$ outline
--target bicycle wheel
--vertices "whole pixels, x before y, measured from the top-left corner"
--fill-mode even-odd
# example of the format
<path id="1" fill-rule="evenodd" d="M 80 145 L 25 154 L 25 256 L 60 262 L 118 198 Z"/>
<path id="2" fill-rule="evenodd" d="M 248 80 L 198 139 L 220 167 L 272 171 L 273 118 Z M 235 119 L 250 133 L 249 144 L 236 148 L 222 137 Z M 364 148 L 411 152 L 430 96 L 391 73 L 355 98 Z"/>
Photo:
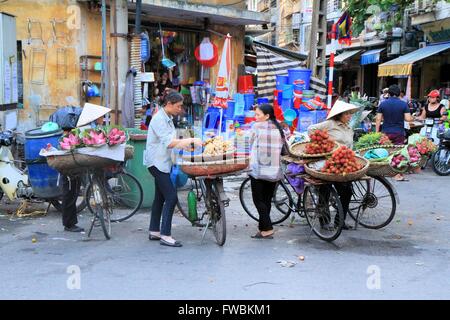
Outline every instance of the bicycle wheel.
<path id="1" fill-rule="evenodd" d="M 106 184 L 106 190 L 110 205 L 114 213 L 111 217 L 111 222 L 121 222 L 126 220 L 133 216 L 141 207 L 143 200 L 143 190 L 141 185 L 137 178 L 130 174 L 125 172 L 119 172 L 110 177 L 107 177 Z"/>
<path id="2" fill-rule="evenodd" d="M 272 200 L 272 206 L 271 210 L 270 215 L 271 220 L 274 225 L 282 222 L 288 218 L 292 211 L 291 209 L 294 203 L 290 192 L 288 188 L 284 182 L 280 181 L 277 185 Z M 259 222 L 259 217 L 258 212 L 254 204 L 252 194 L 251 185 L 251 181 L 249 177 L 243 181 L 240 188 L 239 195 L 241 204 L 245 212 L 254 220 Z"/>
<path id="3" fill-rule="evenodd" d="M 321 239 L 330 242 L 338 238 L 341 233 L 344 222 L 344 218 L 342 206 L 337 193 L 331 185 L 318 187 L 314 186 L 306 186 L 303 195 L 303 206 L 306 219 L 312 231 Z"/>
<path id="4" fill-rule="evenodd" d="M 102 178 L 94 176 L 92 180 L 87 189 L 86 196 L 89 208 L 94 215 L 94 219 L 98 219 L 104 233 L 105 237 L 109 240 L 111 236 L 111 218 L 112 210 L 108 202 L 107 194 L 105 190 L 104 181 Z"/>
<path id="5" fill-rule="evenodd" d="M 432 167 L 433 171 L 438 175 L 442 176 L 446 176 L 450 174 L 450 165 L 449 161 L 450 157 L 450 150 L 441 148 L 434 153 L 433 154 L 431 159 Z"/>
<path id="6" fill-rule="evenodd" d="M 210 219 L 213 231 L 216 241 L 219 246 L 223 246 L 226 240 L 226 222 L 224 205 L 221 198 L 218 188 L 216 183 L 219 183 L 215 181 L 213 182 L 209 182 L 210 186 L 209 185 L 209 190 L 210 196 L 209 194 L 210 203 L 211 215 Z"/>
<path id="7" fill-rule="evenodd" d="M 395 216 L 396 208 L 396 201 L 394 192 L 391 185 L 384 177 L 374 176 L 370 180 L 354 181 L 352 184 L 352 196 L 349 208 L 349 215 L 363 227 L 371 229 L 379 229 L 384 227 L 390 223 Z"/>

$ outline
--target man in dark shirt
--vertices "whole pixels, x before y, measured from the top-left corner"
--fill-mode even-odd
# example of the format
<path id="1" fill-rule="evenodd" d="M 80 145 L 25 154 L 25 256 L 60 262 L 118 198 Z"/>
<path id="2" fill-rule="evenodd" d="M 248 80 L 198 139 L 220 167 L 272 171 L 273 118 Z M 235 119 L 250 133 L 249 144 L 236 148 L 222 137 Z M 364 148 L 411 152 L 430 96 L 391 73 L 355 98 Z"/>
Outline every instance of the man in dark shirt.
<path id="1" fill-rule="evenodd" d="M 389 98 L 382 102 L 378 108 L 376 120 L 376 132 L 380 132 L 381 121 L 383 122 L 381 131 L 386 134 L 393 143 L 397 145 L 403 145 L 405 142 L 405 134 L 404 121 L 413 121 L 407 103 L 399 98 L 400 92 L 400 88 L 396 85 L 391 85 L 389 88 Z M 402 175 L 396 176 L 396 180 L 405 180 Z"/>

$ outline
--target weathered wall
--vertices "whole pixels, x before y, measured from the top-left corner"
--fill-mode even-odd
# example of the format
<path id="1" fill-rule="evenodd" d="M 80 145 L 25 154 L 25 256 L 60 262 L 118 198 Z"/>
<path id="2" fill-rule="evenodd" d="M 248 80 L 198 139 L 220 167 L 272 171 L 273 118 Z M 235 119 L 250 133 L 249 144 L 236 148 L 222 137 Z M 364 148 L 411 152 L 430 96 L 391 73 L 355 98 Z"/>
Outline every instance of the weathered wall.
<path id="1" fill-rule="evenodd" d="M 75 0 L 14 0 L 0 4 L 0 11 L 7 12 L 16 16 L 17 32 L 17 40 L 22 42 L 23 75 L 24 87 L 23 93 L 24 99 L 24 107 L 19 113 L 19 128 L 23 130 L 35 127 L 37 118 L 44 120 L 59 106 L 68 105 L 69 97 L 73 97 L 74 104 L 78 106 L 80 99 L 80 75 L 79 56 L 86 54 L 101 55 L 101 20 L 99 12 L 89 12 L 86 5 L 80 4 Z M 56 39 L 54 34 L 52 20 L 64 22 L 56 25 Z"/>

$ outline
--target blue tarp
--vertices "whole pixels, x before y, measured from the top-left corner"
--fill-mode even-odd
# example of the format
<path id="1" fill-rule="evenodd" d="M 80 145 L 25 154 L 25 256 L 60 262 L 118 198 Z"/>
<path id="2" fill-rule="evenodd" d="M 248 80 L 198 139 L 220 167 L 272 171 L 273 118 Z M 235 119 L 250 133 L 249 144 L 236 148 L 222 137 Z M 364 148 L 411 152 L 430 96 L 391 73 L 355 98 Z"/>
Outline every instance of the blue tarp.
<path id="1" fill-rule="evenodd" d="M 380 60 L 380 53 L 386 48 L 381 48 L 379 49 L 369 50 L 361 55 L 361 65 L 364 65 L 378 63 Z"/>

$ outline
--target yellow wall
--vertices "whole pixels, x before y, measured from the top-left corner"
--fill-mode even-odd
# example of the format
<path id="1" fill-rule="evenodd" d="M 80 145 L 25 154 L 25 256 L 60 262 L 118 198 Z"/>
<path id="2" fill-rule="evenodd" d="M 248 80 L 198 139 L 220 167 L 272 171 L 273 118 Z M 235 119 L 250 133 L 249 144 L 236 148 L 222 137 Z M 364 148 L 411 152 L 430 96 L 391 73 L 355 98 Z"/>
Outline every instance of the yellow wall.
<path id="1" fill-rule="evenodd" d="M 16 16 L 17 34 L 17 40 L 22 42 L 22 47 L 24 98 L 24 109 L 19 112 L 19 127 L 25 129 L 34 128 L 36 121 L 36 110 L 30 104 L 30 97 L 41 105 L 39 119 L 44 120 L 59 106 L 68 105 L 67 98 L 72 96 L 79 105 L 80 77 L 79 55 L 88 54 L 101 55 L 101 18 L 100 13 L 88 12 L 86 7 L 74 0 L 14 0 L 0 4 L 0 10 Z M 67 21 L 57 27 L 57 32 L 66 34 L 54 41 L 52 19 Z M 30 40 L 30 34 L 28 30 L 28 19 L 38 22 L 31 24 L 31 38 L 41 38 L 42 40 Z M 37 65 L 42 64 L 45 68 L 44 74 L 38 69 L 32 69 L 32 64 Z M 58 49 L 66 51 L 59 55 L 61 64 L 58 66 Z M 69 9 L 80 8 L 80 15 Z M 80 30 L 76 26 L 77 18 L 80 18 Z M 84 29 L 87 33 L 88 37 L 82 32 Z"/>

